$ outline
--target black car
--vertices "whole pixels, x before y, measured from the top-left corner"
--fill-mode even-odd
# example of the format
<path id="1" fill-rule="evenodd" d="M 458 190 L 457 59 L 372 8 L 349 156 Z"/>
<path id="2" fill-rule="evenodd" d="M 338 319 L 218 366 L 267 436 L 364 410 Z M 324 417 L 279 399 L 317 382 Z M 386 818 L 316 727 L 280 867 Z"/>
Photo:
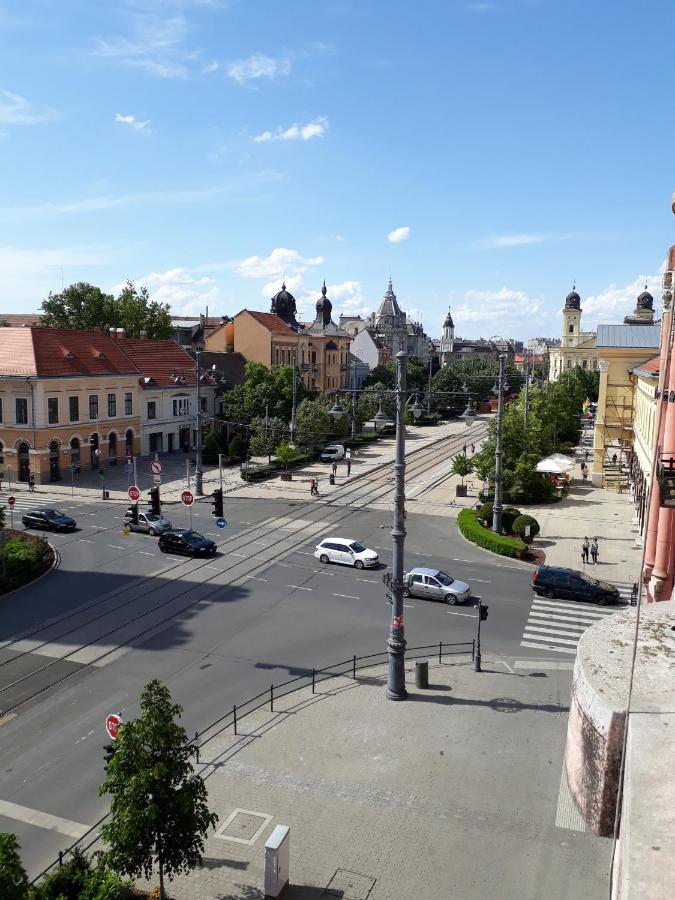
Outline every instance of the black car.
<path id="1" fill-rule="evenodd" d="M 550 566 L 541 566 L 533 573 L 531 581 L 533 591 L 539 596 L 550 598 L 557 598 L 596 603 L 602 605 L 619 602 L 620 594 L 616 586 L 604 581 L 596 579 L 584 573 L 566 568 Z"/>
<path id="2" fill-rule="evenodd" d="M 72 530 L 76 528 L 76 521 L 72 518 L 57 510 L 52 509 L 31 511 L 22 516 L 22 522 L 25 528 L 40 529 L 63 532 Z"/>
<path id="3" fill-rule="evenodd" d="M 158 543 L 160 551 L 167 553 L 174 553 L 195 556 L 210 556 L 216 553 L 217 546 L 215 542 L 194 531 L 186 529 L 178 529 L 164 532 L 160 535 Z"/>

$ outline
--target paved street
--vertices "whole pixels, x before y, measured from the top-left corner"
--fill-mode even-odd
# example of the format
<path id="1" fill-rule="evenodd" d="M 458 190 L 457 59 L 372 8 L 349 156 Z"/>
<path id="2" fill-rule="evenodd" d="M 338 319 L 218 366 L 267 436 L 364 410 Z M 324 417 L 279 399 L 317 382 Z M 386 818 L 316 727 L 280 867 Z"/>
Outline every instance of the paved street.
<path id="1" fill-rule="evenodd" d="M 209 500 L 193 505 L 193 526 L 218 542 L 218 555 L 203 562 L 160 554 L 156 539 L 140 534 L 121 535 L 124 504 L 62 499 L 59 505 L 78 520 L 77 533 L 51 536 L 60 556 L 60 567 L 27 590 L 5 598 L 0 630 L 0 753 L 11 762 L 0 772 L 0 829 L 17 832 L 30 873 L 36 874 L 107 809 L 96 790 L 103 775 L 104 716 L 114 710 L 132 718 L 141 686 L 154 676 L 164 680 L 185 708 L 184 722 L 189 732 L 199 730 L 237 703 L 289 677 L 348 657 L 385 650 L 389 611 L 381 578 L 391 560 L 391 470 L 386 468 L 345 483 L 331 497 L 312 500 L 226 498 L 227 530 L 217 530 Z M 507 659 L 561 659 L 559 647 L 570 648 L 592 615 L 582 611 L 564 637 L 531 638 L 545 614 L 558 630 L 560 617 L 545 606 L 533 606 L 529 565 L 493 556 L 462 540 L 448 515 L 418 514 L 412 501 L 407 519 L 407 565 L 434 565 L 467 582 L 491 609 L 483 631 L 483 651 Z M 474 609 L 409 598 L 405 604 L 406 636 L 410 646 L 473 640 L 476 621 Z M 318 539 L 332 535 L 357 538 L 380 554 L 380 569 L 361 571 L 322 564 L 312 556 Z M 409 487 L 414 494 L 436 484 L 464 439 L 461 435 L 421 449 L 408 460 Z M 168 504 L 164 510 L 175 526 L 188 524 L 189 513 L 179 504 Z"/>

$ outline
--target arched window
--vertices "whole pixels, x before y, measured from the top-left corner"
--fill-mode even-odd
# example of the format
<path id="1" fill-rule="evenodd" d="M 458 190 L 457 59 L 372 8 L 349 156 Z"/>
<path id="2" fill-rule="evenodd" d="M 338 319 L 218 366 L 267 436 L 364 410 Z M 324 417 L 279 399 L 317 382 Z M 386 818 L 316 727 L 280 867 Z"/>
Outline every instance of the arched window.
<path id="1" fill-rule="evenodd" d="M 74 437 L 70 442 L 70 447 L 71 465 L 76 468 L 79 468 L 80 464 L 80 443 L 79 439 Z"/>
<path id="2" fill-rule="evenodd" d="M 111 431 L 108 436 L 108 455 L 110 459 L 116 458 L 117 452 L 117 437 L 115 432 Z"/>
<path id="3" fill-rule="evenodd" d="M 50 481 L 57 481 L 61 479 L 60 472 L 59 443 L 57 440 L 54 439 L 48 444 L 50 468 Z"/>
<path id="4" fill-rule="evenodd" d="M 130 429 L 126 431 L 125 440 L 125 447 L 127 455 L 133 455 L 134 443 L 134 438 L 133 431 Z"/>

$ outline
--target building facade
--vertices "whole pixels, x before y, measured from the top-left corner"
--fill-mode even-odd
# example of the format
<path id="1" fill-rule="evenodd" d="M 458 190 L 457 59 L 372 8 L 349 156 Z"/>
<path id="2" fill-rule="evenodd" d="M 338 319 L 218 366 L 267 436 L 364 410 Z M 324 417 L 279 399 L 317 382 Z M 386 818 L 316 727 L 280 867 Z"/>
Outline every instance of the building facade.
<path id="1" fill-rule="evenodd" d="M 442 337 L 438 346 L 438 355 L 441 368 L 449 365 L 453 358 L 455 334 L 454 323 L 449 309 L 443 324 L 443 328 Z"/>
<path id="2" fill-rule="evenodd" d="M 367 320 L 367 327 L 388 349 L 390 357 L 394 357 L 402 348 L 411 356 L 427 362 L 429 353 L 429 339 L 420 323 L 414 322 L 408 319 L 407 315 L 400 307 L 390 278 L 387 289 L 376 312 L 372 313 Z"/>
<path id="3" fill-rule="evenodd" d="M 581 327 L 581 319 L 582 313 L 580 296 L 574 288 L 566 297 L 563 312 L 563 325 L 560 346 L 551 348 L 549 352 L 550 367 L 549 372 L 549 379 L 554 382 L 559 380 L 564 371 L 577 367 L 585 369 L 597 369 L 596 334 L 592 332 L 582 332 Z"/>
<path id="4" fill-rule="evenodd" d="M 640 544 L 643 539 L 653 472 L 653 455 L 656 437 L 655 433 L 660 357 L 656 356 L 632 370 L 630 374 L 633 385 L 633 438 L 630 471 L 631 490 L 635 508 L 634 523 L 637 527 Z"/>

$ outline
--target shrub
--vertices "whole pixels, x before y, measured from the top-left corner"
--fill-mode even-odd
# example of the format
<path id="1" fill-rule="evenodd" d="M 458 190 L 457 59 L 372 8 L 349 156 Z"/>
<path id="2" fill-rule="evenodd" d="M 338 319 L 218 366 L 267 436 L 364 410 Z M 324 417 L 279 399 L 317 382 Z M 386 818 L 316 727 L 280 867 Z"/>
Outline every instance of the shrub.
<path id="1" fill-rule="evenodd" d="M 464 509 L 458 515 L 458 527 L 461 534 L 468 540 L 483 548 L 500 555 L 513 558 L 522 558 L 527 550 L 526 545 L 519 540 L 495 534 L 482 526 L 478 521 L 474 510 Z"/>
<path id="2" fill-rule="evenodd" d="M 513 524 L 515 521 L 521 514 L 520 510 L 511 506 L 505 506 L 502 511 L 502 527 L 505 532 L 509 534 L 513 533 Z"/>
<path id="3" fill-rule="evenodd" d="M 84 893 L 90 873 L 90 864 L 87 858 L 77 847 L 64 864 L 53 869 L 45 876 L 33 890 L 32 900 L 78 900 Z"/>
<path id="4" fill-rule="evenodd" d="M 490 528 L 492 524 L 493 510 L 493 501 L 488 501 L 483 503 L 479 510 L 477 511 L 476 516 L 477 519 L 484 523 L 487 528 Z"/>
<path id="5" fill-rule="evenodd" d="M 234 435 L 229 444 L 228 452 L 230 457 L 241 458 L 244 456 L 245 450 L 245 443 L 239 435 Z"/>
<path id="6" fill-rule="evenodd" d="M 279 445 L 276 449 L 276 454 L 277 462 L 285 468 L 286 468 L 295 461 L 298 455 L 298 451 L 289 443 L 286 442 Z"/>
<path id="7" fill-rule="evenodd" d="M 211 464 L 217 463 L 219 454 L 225 454 L 227 450 L 225 440 L 222 434 L 216 431 L 211 430 L 206 435 L 204 439 L 202 451 L 202 458 L 204 463 Z"/>
<path id="8" fill-rule="evenodd" d="M 0 884 L 3 889 L 3 900 L 27 900 L 29 893 L 29 882 L 21 861 L 19 844 L 14 834 L 3 831 L 0 835 Z"/>
<path id="9" fill-rule="evenodd" d="M 530 544 L 533 540 L 540 532 L 540 526 L 537 520 L 533 517 L 524 513 L 515 519 L 512 528 L 513 532 L 518 535 L 525 544 Z M 525 537 L 525 528 L 530 525 L 530 530 L 529 537 Z"/>
<path id="10" fill-rule="evenodd" d="M 44 544 L 41 540 L 39 543 L 28 542 L 18 538 L 14 538 L 5 542 L 1 552 L 4 559 L 5 572 L 9 576 L 22 572 L 26 572 L 38 564 L 44 554 Z"/>

